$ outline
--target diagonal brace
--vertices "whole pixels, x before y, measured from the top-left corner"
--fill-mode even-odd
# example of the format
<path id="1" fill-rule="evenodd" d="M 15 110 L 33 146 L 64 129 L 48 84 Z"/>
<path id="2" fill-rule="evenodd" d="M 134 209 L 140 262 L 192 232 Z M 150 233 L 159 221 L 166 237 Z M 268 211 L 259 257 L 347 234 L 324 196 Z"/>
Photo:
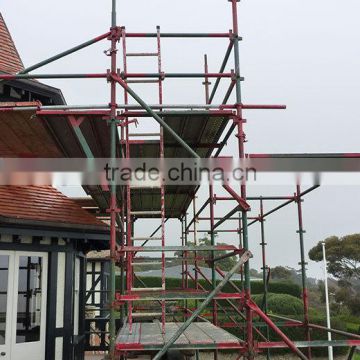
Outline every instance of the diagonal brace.
<path id="1" fill-rule="evenodd" d="M 250 209 L 250 205 L 240 196 L 228 185 L 224 184 L 223 187 L 239 204 L 239 207 L 240 205 L 242 211 L 249 211 Z"/>
<path id="2" fill-rule="evenodd" d="M 27 74 L 32 71 L 39 68 L 51 63 L 62 58 L 78 51 L 89 46 L 107 38 L 111 33 L 112 32 L 108 32 L 104 34 L 103 34 L 92 39 L 72 48 L 58 54 L 38 63 L 31 66 L 17 73 L 18 74 Z"/>
<path id="3" fill-rule="evenodd" d="M 256 313 L 274 332 L 284 341 L 291 351 L 292 351 L 300 358 L 304 360 L 308 360 L 308 357 L 305 356 L 288 337 L 281 331 L 265 313 L 250 299 L 249 299 L 246 304 L 247 308 L 248 307 Z"/>

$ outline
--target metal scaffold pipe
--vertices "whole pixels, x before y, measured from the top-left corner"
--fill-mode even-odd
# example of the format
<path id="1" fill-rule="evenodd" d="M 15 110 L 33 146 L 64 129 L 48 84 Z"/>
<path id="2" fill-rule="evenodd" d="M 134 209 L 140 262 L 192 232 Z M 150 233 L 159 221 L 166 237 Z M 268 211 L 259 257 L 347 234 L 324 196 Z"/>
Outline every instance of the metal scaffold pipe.
<path id="1" fill-rule="evenodd" d="M 108 33 L 103 34 L 83 43 L 77 46 L 71 48 L 65 51 L 51 57 L 45 60 L 28 67 L 21 71 L 17 73 L 18 75 L 22 74 L 26 74 L 34 70 L 42 67 L 60 59 L 78 51 L 98 42 L 107 38 L 110 34 L 110 32 L 106 32 Z"/>
<path id="2" fill-rule="evenodd" d="M 116 265 L 116 219 L 117 207 L 116 184 L 111 181 L 110 208 L 111 221 L 110 224 L 110 256 L 111 260 L 110 265 L 110 316 L 109 322 L 110 342 L 110 358 L 115 360 L 115 348 L 116 332 L 115 309 L 113 305 L 115 301 L 116 293 L 116 273 L 115 269 Z M 111 137 L 110 148 L 110 156 L 112 161 L 116 161 L 116 156 L 117 140 L 118 136 L 116 114 L 117 109 L 116 106 L 116 83 L 114 79 L 111 79 L 110 84 L 110 105 L 111 111 L 109 124 Z M 113 32 L 110 41 L 111 39 L 111 72 L 116 72 L 117 63 L 116 44 L 117 40 Z M 112 14 L 111 18 L 112 28 L 112 32 L 116 30 L 116 0 L 112 0 Z"/>
<path id="3" fill-rule="evenodd" d="M 229 32 L 225 33 L 161 33 L 160 36 L 162 38 L 229 38 L 231 34 Z M 128 38 L 155 38 L 158 36 L 157 33 L 127 33 L 126 36 Z"/>

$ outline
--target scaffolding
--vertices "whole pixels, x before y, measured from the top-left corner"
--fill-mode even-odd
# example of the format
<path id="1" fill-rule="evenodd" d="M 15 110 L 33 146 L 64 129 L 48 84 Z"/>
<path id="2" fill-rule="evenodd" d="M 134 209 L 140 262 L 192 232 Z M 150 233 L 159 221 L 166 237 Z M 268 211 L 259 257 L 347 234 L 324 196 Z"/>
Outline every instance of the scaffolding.
<path id="1" fill-rule="evenodd" d="M 354 347 L 360 345 L 360 336 L 310 323 L 306 273 L 306 258 L 304 248 L 304 228 L 302 216 L 302 201 L 307 194 L 316 189 L 317 184 L 305 190 L 296 184 L 295 193 L 287 196 L 247 196 L 247 185 L 242 181 L 236 190 L 224 183 L 223 187 L 229 196 L 216 196 L 213 185 L 208 188 L 208 198 L 198 209 L 196 202 L 197 187 L 168 189 L 163 182 L 156 188 L 133 187 L 130 183 L 121 187 L 110 181 L 108 188 L 87 189 L 97 203 L 99 191 L 108 193 L 108 212 L 110 223 L 109 349 L 110 358 L 124 358 L 132 352 L 150 353 L 158 360 L 170 349 L 192 350 L 198 358 L 200 350 L 213 351 L 216 360 L 219 350 L 232 349 L 241 358 L 251 359 L 264 352 L 269 359 L 272 348 L 288 348 L 301 359 L 311 359 L 311 347 L 341 346 Z M 116 0 L 112 0 L 112 21 L 110 31 L 28 68 L 15 75 L 1 74 L 1 80 L 32 79 L 104 79 L 110 86 L 110 104 L 44 106 L 40 104 L 18 107 L 2 107 L 0 111 L 34 111 L 37 117 L 47 116 L 62 117 L 69 120 L 87 158 L 96 157 L 81 128 L 82 121 L 99 117 L 107 122 L 109 130 L 108 146 L 110 159 L 140 157 L 143 150 L 163 160 L 173 148 L 172 156 L 180 155 L 194 157 L 219 157 L 230 137 L 235 133 L 238 144 L 238 159 L 257 158 L 257 154 L 246 154 L 243 111 L 248 109 L 271 110 L 285 109 L 284 105 L 247 105 L 242 102 L 239 49 L 238 0 L 229 0 L 232 13 L 232 30 L 222 33 L 162 33 L 159 26 L 154 33 L 132 33 L 117 25 L 116 12 Z M 303 321 L 299 321 L 268 313 L 267 300 L 269 276 L 269 269 L 266 259 L 265 219 L 275 212 L 294 203 L 297 209 L 302 281 Z M 222 38 L 229 43 L 220 69 L 217 73 L 209 72 L 207 55 L 204 59 L 204 73 L 167 73 L 162 70 L 161 43 L 162 38 Z M 103 73 L 89 74 L 34 74 L 30 72 L 102 40 L 108 40 L 111 45 L 107 54 L 110 58 L 110 69 Z M 169 78 L 197 78 L 202 80 L 205 89 L 204 104 L 164 104 L 163 99 L 163 82 Z M 248 230 L 254 224 L 260 225 L 264 295 L 261 308 L 252 300 L 249 261 L 251 257 Z M 166 253 L 180 252 L 182 275 L 180 290 L 166 290 Z M 182 136 L 186 121 L 198 121 L 203 131 L 210 124 L 216 126 L 216 132 L 208 142 L 203 142 L 201 135 L 189 144 Z M 158 287 L 148 288 L 137 276 L 133 268 L 151 264 L 157 262 L 161 268 L 161 282 Z M 157 59 L 157 70 L 153 73 L 128 73 L 128 57 L 153 57 Z M 130 87 L 131 83 L 158 84 L 158 104 L 149 105 Z M 127 42 L 133 38 L 154 38 L 155 52 L 131 53 L 127 51 Z M 168 245 L 166 241 L 166 223 L 169 218 L 178 218 L 181 229 L 181 246 Z M 147 237 L 135 237 L 135 219 L 154 218 L 159 220 L 159 226 Z M 145 134 L 131 133 L 131 124 L 145 117 L 152 117 L 160 126 L 156 132 Z M 346 340 L 323 341 L 310 339 L 312 329 L 342 335 Z M 304 341 L 293 341 L 284 334 L 280 327 L 299 327 L 304 329 Z M 235 234 L 239 245 L 216 245 L 216 235 L 225 232 Z M 152 196 L 157 202 L 157 209 L 134 206 L 134 197 Z M 230 82 L 222 104 L 212 104 L 222 79 Z M 225 274 L 217 264 L 221 260 L 230 256 L 237 258 L 236 265 Z M 226 214 L 216 217 L 216 203 L 234 202 L 234 208 Z M 211 245 L 199 246 L 197 234 L 206 231 L 210 235 Z M 161 253 L 160 259 L 145 261 L 136 255 L 140 252 Z M 184 196 L 180 208 L 172 209 L 166 199 Z M 211 270 L 211 279 L 201 270 L 199 263 L 206 262 Z M 230 279 L 236 272 L 241 274 L 241 289 Z M 251 203 L 260 205 L 260 213 L 250 217 Z M 233 54 L 235 69 L 226 72 L 228 61 Z M 123 104 L 118 104 L 118 84 L 123 90 Z M 225 328 L 239 328 L 239 337 L 228 333 Z M 158 305 L 159 312 L 148 306 L 137 306 L 138 302 Z M 119 42 L 122 47 L 122 72 L 119 68 Z M 116 269 L 120 266 L 119 286 L 116 290 Z M 236 104 L 227 104 L 233 91 L 236 97 Z M 237 224 L 229 229 L 219 229 L 224 223 Z M 275 201 L 284 201 L 279 205 L 267 208 L 267 204 Z M 189 220 L 188 211 L 192 201 L 193 217 Z M 225 284 L 232 287 L 233 292 L 223 292 Z M 270 332 L 278 336 L 278 341 L 270 341 Z M 341 158 L 354 157 L 354 154 L 337 154 Z M 207 230 L 198 229 L 198 224 L 208 224 Z M 210 88 L 210 79 L 215 79 L 214 87 Z M 129 104 L 130 96 L 138 105 Z M 201 216 L 205 211 L 209 211 L 210 216 Z M 317 154 L 318 159 L 329 155 Z M 209 256 L 198 256 L 205 251 Z M 159 244 L 148 246 L 149 241 Z M 194 241 L 189 245 L 191 233 Z M 121 327 L 117 328 L 119 316 Z M 188 303 L 195 304 L 193 309 Z"/>

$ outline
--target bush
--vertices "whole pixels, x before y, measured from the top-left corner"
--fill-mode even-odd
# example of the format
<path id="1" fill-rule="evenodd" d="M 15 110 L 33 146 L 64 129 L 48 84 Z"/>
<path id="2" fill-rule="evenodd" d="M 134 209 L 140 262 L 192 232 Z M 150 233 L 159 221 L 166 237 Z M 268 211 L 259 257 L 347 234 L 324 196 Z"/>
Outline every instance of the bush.
<path id="1" fill-rule="evenodd" d="M 302 327 L 285 327 L 278 324 L 283 333 L 293 341 L 301 341 L 305 340 L 305 329 Z M 310 332 L 311 336 L 311 340 L 327 340 L 327 333 L 324 331 L 316 329 L 311 329 Z M 311 323 L 327 327 L 326 326 L 326 317 L 317 315 L 309 318 Z M 346 330 L 346 324 L 341 320 L 336 318 L 332 318 L 332 328 L 340 330 Z M 327 356 L 328 347 L 320 347 L 316 348 L 312 348 L 312 355 L 316 356 Z M 333 347 L 334 355 L 342 355 L 347 353 L 348 349 L 347 347 Z M 271 354 L 288 354 L 291 352 L 287 347 L 282 349 L 270 349 Z M 271 330 L 269 330 L 269 337 L 270 341 L 280 341 L 279 336 Z M 227 330 L 237 336 L 242 337 L 243 333 L 239 328 L 227 329 Z M 302 315 L 290 315 L 291 319 L 303 321 Z M 343 339 L 344 337 L 339 335 L 333 334 L 333 339 Z M 271 319 L 276 323 L 281 322 L 281 320 Z M 262 333 L 266 335 L 266 330 L 263 326 Z M 259 336 L 255 334 L 257 340 L 262 341 Z M 307 349 L 305 348 L 300 349 L 306 354 Z"/>
<path id="2" fill-rule="evenodd" d="M 268 311 L 275 314 L 284 315 L 301 315 L 303 312 L 303 305 L 302 301 L 298 298 L 291 295 L 285 294 L 279 294 L 269 293 L 267 297 Z M 256 302 L 258 306 L 261 306 L 263 301 L 263 295 L 254 295 L 252 299 Z"/>

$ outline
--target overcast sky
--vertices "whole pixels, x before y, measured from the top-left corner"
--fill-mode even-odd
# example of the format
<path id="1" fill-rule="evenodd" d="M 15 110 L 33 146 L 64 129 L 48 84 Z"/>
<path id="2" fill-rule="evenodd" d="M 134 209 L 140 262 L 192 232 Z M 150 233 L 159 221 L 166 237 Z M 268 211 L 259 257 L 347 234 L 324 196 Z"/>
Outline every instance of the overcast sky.
<path id="1" fill-rule="evenodd" d="M 244 39 L 241 45 L 241 72 L 245 79 L 243 86 L 243 103 L 287 104 L 287 111 L 250 111 L 246 112 L 247 153 L 340 152 L 360 152 L 359 142 L 360 44 L 360 27 L 359 23 L 360 3 L 356 0 L 249 0 L 239 3 L 239 18 L 240 32 Z M 110 23 L 110 0 L 69 0 L 55 1 L 1 0 L 1 10 L 15 41 L 23 62 L 27 66 L 107 31 Z M 157 24 L 165 32 L 225 32 L 231 28 L 230 2 L 223 0 L 186 0 L 178 1 L 150 0 L 121 0 L 118 4 L 118 22 L 132 32 L 154 31 Z M 360 189 L 356 187 L 326 186 L 308 195 L 304 203 L 305 242 L 307 250 L 325 237 L 359 232 L 359 211 Z M 203 72 L 203 54 L 208 53 L 211 72 L 218 72 L 228 40 L 191 40 L 163 40 L 163 68 L 169 72 Z M 295 204 L 270 217 L 266 222 L 269 264 L 273 266 L 281 264 L 298 268 L 299 250 Z M 105 72 L 109 59 L 102 52 L 110 47 L 106 41 L 40 69 L 37 73 Z M 108 85 L 102 80 L 53 81 L 47 80 L 48 84 L 61 88 L 68 104 L 90 104 L 109 103 Z M 205 98 L 201 79 L 192 81 L 165 81 L 165 103 L 200 103 Z M 251 249 L 255 256 L 250 266 L 260 269 L 260 231 L 258 225 L 251 227 L 250 236 Z M 155 59 L 134 59 L 129 65 L 129 71 L 157 72 Z M 129 51 L 154 51 L 156 47 L 155 39 L 128 41 Z M 294 187 L 249 188 L 250 195 L 261 192 L 288 195 L 293 193 Z M 148 103 L 157 102 L 153 85 L 136 86 L 137 91 Z M 178 225 L 172 221 L 167 228 L 169 244 L 176 244 L 179 236 Z M 322 278 L 321 266 L 309 262 L 309 275 Z M 236 143 L 233 137 L 225 154 L 236 154 Z M 223 82 L 215 103 L 221 102 L 227 84 Z M 219 241 L 237 243 L 232 235 L 219 236 Z M 218 207 L 216 216 L 220 216 L 228 209 L 224 207 Z M 152 120 L 147 120 L 144 129 L 155 126 Z M 206 189 L 200 193 L 199 204 L 206 194 Z M 252 216 L 258 211 L 254 204 Z M 275 205 L 265 204 L 268 209 Z M 230 222 L 223 228 L 229 228 Z"/>

